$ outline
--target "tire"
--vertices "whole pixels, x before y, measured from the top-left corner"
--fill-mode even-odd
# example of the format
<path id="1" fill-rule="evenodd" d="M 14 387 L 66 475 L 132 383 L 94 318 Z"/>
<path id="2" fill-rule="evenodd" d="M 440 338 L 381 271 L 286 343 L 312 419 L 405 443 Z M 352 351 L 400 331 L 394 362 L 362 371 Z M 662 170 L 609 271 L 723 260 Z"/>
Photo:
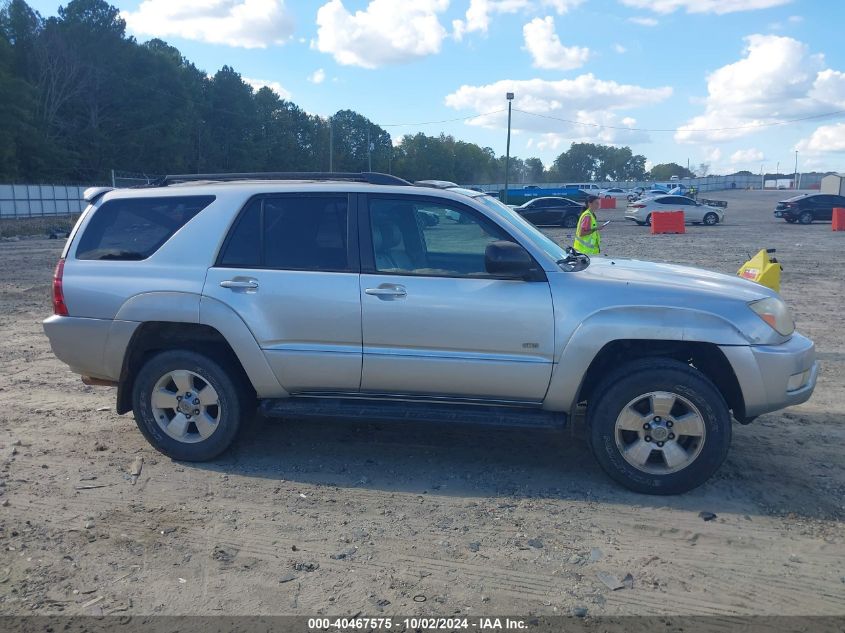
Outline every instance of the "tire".
<path id="1" fill-rule="evenodd" d="M 562 219 L 561 226 L 565 228 L 576 228 L 578 221 L 578 216 L 572 214 L 568 214 Z"/>
<path id="2" fill-rule="evenodd" d="M 722 464 L 727 454 L 731 439 L 731 415 L 721 394 L 709 379 L 696 369 L 684 363 L 666 358 L 646 358 L 627 363 L 609 375 L 594 391 L 601 398 L 589 404 L 587 414 L 590 445 L 595 458 L 610 477 L 627 488 L 640 493 L 664 495 L 685 493 L 704 483 Z M 653 435 L 659 431 L 662 447 Z M 683 427 L 688 433 L 674 433 Z"/>
<path id="3" fill-rule="evenodd" d="M 645 225 L 650 226 L 651 226 L 651 214 L 648 214 L 645 221 Z"/>
<path id="4" fill-rule="evenodd" d="M 714 226 L 719 223 L 719 219 L 717 214 L 713 212 L 707 212 L 703 218 L 704 225 L 709 226 Z"/>
<path id="5" fill-rule="evenodd" d="M 610 195 L 605 195 L 605 199 L 610 199 L 613 197 Z"/>
<path id="6" fill-rule="evenodd" d="M 206 461 L 215 458 L 227 449 L 234 440 L 240 427 L 242 412 L 248 408 L 247 397 L 239 386 L 237 378 L 227 373 L 218 362 L 202 354 L 185 350 L 173 350 L 159 353 L 147 360 L 136 377 L 133 390 L 133 409 L 136 422 L 142 434 L 156 450 L 174 459 L 182 461 Z M 186 407 L 184 394 L 189 392 L 194 401 Z M 153 393 L 159 394 L 158 402 L 153 402 Z M 200 401 L 204 392 L 208 402 Z M 185 407 L 181 413 L 176 407 Z M 211 392 L 204 391 L 210 386 Z"/>
<path id="7" fill-rule="evenodd" d="M 808 211 L 803 211 L 798 218 L 798 222 L 804 225 L 808 225 L 812 223 L 814 218 L 812 212 Z"/>
<path id="8" fill-rule="evenodd" d="M 785 218 L 785 221 L 788 223 L 793 224 L 797 222 L 796 218 Z"/>

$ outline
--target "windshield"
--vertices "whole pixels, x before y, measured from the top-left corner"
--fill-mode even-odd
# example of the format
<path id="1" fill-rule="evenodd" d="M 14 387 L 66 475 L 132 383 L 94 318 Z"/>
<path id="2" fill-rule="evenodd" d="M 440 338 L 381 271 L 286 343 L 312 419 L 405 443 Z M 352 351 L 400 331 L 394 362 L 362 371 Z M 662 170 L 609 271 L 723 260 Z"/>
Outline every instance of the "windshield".
<path id="1" fill-rule="evenodd" d="M 530 238 L 534 244 L 540 248 L 550 257 L 557 261 L 565 258 L 566 254 L 565 250 L 517 213 L 512 209 L 490 195 L 475 196 L 474 200 L 482 204 L 521 228 L 524 234 Z"/>

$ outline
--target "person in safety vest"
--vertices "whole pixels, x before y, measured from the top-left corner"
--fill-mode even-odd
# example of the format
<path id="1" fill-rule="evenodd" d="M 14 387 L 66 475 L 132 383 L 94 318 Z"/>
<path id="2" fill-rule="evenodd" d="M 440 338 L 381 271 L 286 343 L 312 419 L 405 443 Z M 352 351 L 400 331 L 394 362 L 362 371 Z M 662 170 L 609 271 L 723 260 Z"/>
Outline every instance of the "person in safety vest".
<path id="1" fill-rule="evenodd" d="M 604 228 L 598 225 L 595 213 L 600 207 L 600 200 L 597 196 L 589 195 L 586 201 L 586 206 L 579 219 L 576 231 L 576 235 L 574 243 L 574 249 L 581 253 L 589 255 L 596 255 L 600 253 L 601 249 L 601 238 L 600 231 Z"/>

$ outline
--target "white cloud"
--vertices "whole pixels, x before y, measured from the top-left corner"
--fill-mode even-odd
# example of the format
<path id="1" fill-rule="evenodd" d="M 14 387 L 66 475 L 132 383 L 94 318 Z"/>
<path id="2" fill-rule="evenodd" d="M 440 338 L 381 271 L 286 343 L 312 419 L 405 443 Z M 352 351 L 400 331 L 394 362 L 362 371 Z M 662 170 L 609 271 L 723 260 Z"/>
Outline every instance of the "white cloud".
<path id="1" fill-rule="evenodd" d="M 672 95 L 670 87 L 650 88 L 601 80 L 588 73 L 572 79 L 550 81 L 538 79 L 524 80 L 503 80 L 490 84 L 477 86 L 465 85 L 445 97 L 446 105 L 455 109 L 474 111 L 479 115 L 467 122 L 471 125 L 501 129 L 507 126 L 507 114 L 503 112 L 491 115 L 485 113 L 502 109 L 506 92 L 515 92 L 512 129 L 529 132 L 542 139 L 535 144 L 540 149 L 557 147 L 574 140 L 587 140 L 606 143 L 629 143 L 644 142 L 648 138 L 645 133 L 632 129 L 637 123 L 631 116 L 622 117 L 619 112 L 660 102 Z M 597 126 L 613 126 L 619 129 Z"/>
<path id="2" fill-rule="evenodd" d="M 629 18 L 629 22 L 642 26 L 653 27 L 658 25 L 658 21 L 656 19 L 648 17 L 633 17 Z"/>
<path id="3" fill-rule="evenodd" d="M 264 87 L 268 87 L 283 99 L 290 100 L 292 97 L 291 93 L 287 90 L 278 82 L 252 78 L 242 77 L 243 81 L 252 87 L 255 92 Z"/>
<path id="4" fill-rule="evenodd" d="M 765 157 L 763 152 L 755 148 L 752 148 L 744 150 L 736 150 L 730 157 L 730 162 L 735 165 L 744 165 L 750 163 L 754 163 L 762 161 Z"/>
<path id="5" fill-rule="evenodd" d="M 803 139 L 795 146 L 800 153 L 819 154 L 845 152 L 845 123 L 838 123 L 830 125 L 823 125 L 816 129 L 810 137 Z"/>
<path id="6" fill-rule="evenodd" d="M 309 76 L 308 81 L 315 84 L 321 84 L 325 79 L 325 72 L 322 68 L 317 70 L 313 74 Z"/>
<path id="7" fill-rule="evenodd" d="M 639 9 L 648 9 L 661 14 L 668 14 L 680 9 L 685 9 L 687 13 L 709 13 L 722 14 L 763 9 L 788 4 L 792 0 L 620 0 L 627 6 Z"/>
<path id="8" fill-rule="evenodd" d="M 559 15 L 562 15 L 582 4 L 584 0 L 543 0 L 542 5 L 554 8 Z"/>
<path id="9" fill-rule="evenodd" d="M 722 156 L 721 149 L 717 148 L 708 148 L 705 152 L 705 161 L 711 163 L 717 163 L 721 160 Z"/>
<path id="10" fill-rule="evenodd" d="M 803 21 L 803 16 L 797 15 L 791 15 L 793 16 L 789 16 L 788 21 L 792 23 L 799 23 Z"/>
<path id="11" fill-rule="evenodd" d="M 458 41 L 462 40 L 465 33 L 478 32 L 487 34 L 492 14 L 515 13 L 524 10 L 532 5 L 531 0 L 470 0 L 470 4 L 466 12 L 464 20 L 453 20 L 453 37 Z"/>
<path id="12" fill-rule="evenodd" d="M 452 24 L 453 30 L 453 38 L 458 41 L 462 40 L 465 34 L 475 32 L 484 34 L 488 32 L 492 16 L 498 14 L 510 14 L 527 11 L 544 7 L 550 7 L 559 15 L 565 14 L 582 3 L 585 0 L 543 0 L 539 2 L 535 0 L 471 0 L 463 20 L 453 20 Z"/>
<path id="13" fill-rule="evenodd" d="M 590 54 L 589 49 L 581 47 L 567 47 L 562 45 L 555 29 L 554 19 L 550 16 L 544 18 L 536 18 L 522 28 L 526 48 L 530 53 L 533 59 L 533 65 L 538 68 L 562 70 L 572 70 L 585 64 Z"/>
<path id="14" fill-rule="evenodd" d="M 311 45 L 323 53 L 330 53 L 338 63 L 372 69 L 389 64 L 399 64 L 439 52 L 446 33 L 437 16 L 448 8 L 449 0 L 372 0 L 365 10 L 348 13 L 341 0 L 331 0 L 317 10 L 317 40 Z"/>
<path id="15" fill-rule="evenodd" d="M 708 95 L 705 100 L 705 112 L 682 125 L 685 129 L 675 134 L 676 142 L 696 142 L 704 140 L 724 140 L 738 138 L 767 128 L 762 126 L 808 116 L 814 116 L 845 107 L 845 73 L 825 68 L 823 55 L 811 54 L 807 45 L 789 37 L 756 34 L 747 37 L 743 59 L 715 70 L 707 79 Z M 713 130 L 697 133 L 695 129 Z"/>
<path id="16" fill-rule="evenodd" d="M 613 47 L 616 53 L 623 54 L 627 52 L 627 48 L 619 43 L 614 43 Z"/>
<path id="17" fill-rule="evenodd" d="M 247 48 L 265 48 L 270 45 L 284 44 L 290 39 L 294 31 L 293 18 L 285 6 L 284 0 L 188 0 L 176 2 L 172 0 L 143 0 L 136 11 L 125 11 L 120 13 L 130 31 L 139 35 L 162 37 L 172 36 L 211 43 Z"/>

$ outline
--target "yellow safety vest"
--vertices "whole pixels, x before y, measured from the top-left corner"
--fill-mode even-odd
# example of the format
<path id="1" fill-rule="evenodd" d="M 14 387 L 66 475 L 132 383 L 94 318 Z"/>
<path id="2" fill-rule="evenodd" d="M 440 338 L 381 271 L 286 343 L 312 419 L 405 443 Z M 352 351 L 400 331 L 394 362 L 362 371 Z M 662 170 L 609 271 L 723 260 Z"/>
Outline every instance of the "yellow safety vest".
<path id="1" fill-rule="evenodd" d="M 588 208 L 583 212 L 579 218 L 576 230 L 576 235 L 574 247 L 579 252 L 590 255 L 595 255 L 600 253 L 600 247 L 601 237 L 600 232 L 596 231 L 597 222 L 596 218 L 592 211 Z M 589 215 L 591 222 L 591 228 L 593 232 L 586 236 L 581 236 L 581 226 L 585 215 Z"/>

